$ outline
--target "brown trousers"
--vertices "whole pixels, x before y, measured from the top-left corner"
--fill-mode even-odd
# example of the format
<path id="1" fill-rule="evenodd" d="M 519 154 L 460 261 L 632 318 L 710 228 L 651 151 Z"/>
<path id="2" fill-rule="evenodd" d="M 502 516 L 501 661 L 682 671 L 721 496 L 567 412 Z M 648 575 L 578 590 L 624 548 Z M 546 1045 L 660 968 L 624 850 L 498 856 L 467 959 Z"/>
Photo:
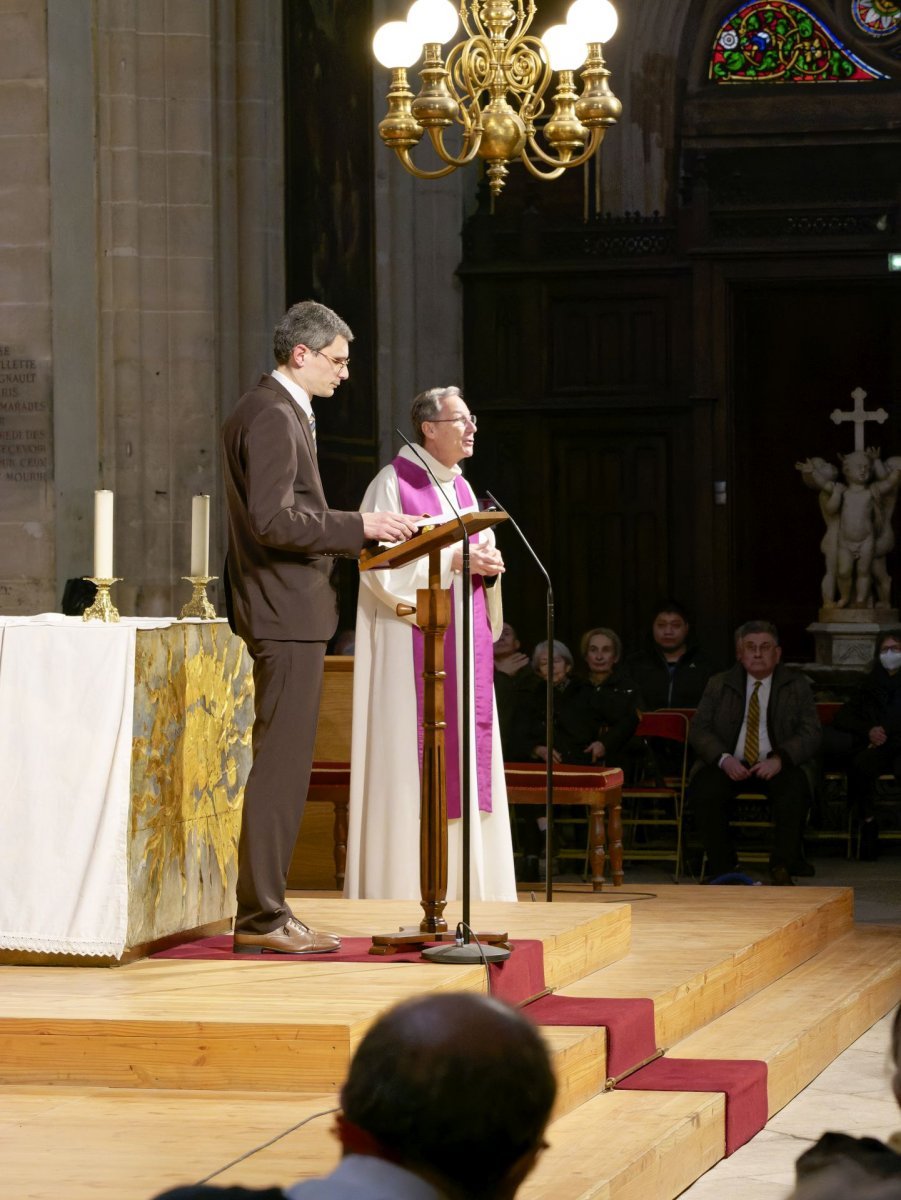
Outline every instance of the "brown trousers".
<path id="1" fill-rule="evenodd" d="M 311 771 L 324 668 L 326 642 L 264 641 L 246 643 L 254 663 L 255 717 L 252 736 L 253 762 L 245 790 L 238 857 L 236 930 L 249 933 L 265 933 L 282 927 L 292 913 L 285 900 L 286 880 L 305 807 Z"/>

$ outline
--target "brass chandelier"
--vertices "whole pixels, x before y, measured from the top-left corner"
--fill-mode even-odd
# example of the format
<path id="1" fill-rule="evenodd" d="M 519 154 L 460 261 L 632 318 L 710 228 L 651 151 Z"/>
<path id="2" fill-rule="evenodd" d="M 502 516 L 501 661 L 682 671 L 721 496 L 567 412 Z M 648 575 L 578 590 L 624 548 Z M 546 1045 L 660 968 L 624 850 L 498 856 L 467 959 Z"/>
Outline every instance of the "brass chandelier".
<path id="1" fill-rule="evenodd" d="M 411 174 L 420 179 L 438 179 L 480 158 L 486 162 L 491 194 L 498 197 L 508 176 L 507 164 L 519 158 L 534 177 L 551 180 L 589 160 L 597 151 L 609 126 L 617 122 L 623 107 L 610 88 L 602 47 L 616 29 L 617 14 L 609 0 L 575 0 L 568 10 L 566 23 L 552 27 L 540 38 L 528 32 L 538 9 L 534 0 L 460 0 L 458 12 L 449 0 L 415 0 L 405 21 L 390 21 L 375 33 L 372 51 L 379 62 L 392 70 L 387 113 L 378 126 L 381 138 Z M 430 170 L 417 166 L 410 155 L 425 131 L 442 165 Z M 420 92 L 414 98 L 405 73 L 422 57 Z M 445 143 L 445 130 L 455 124 L 460 126 L 460 147 L 453 153 Z M 442 57 L 442 46 L 453 38 L 461 22 L 467 36 Z M 557 82 L 549 115 L 545 98 L 556 70 Z M 581 67 L 582 95 L 576 92 L 575 72 Z"/>

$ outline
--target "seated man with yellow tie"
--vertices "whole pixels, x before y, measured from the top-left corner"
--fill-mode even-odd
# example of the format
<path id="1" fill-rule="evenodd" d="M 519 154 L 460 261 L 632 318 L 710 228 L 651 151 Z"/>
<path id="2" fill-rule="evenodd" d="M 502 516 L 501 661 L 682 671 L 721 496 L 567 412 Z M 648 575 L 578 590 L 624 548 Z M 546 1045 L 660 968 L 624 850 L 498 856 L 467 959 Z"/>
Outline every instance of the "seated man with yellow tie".
<path id="1" fill-rule="evenodd" d="M 821 729 L 809 683 L 800 672 L 780 664 L 781 650 L 775 625 L 765 621 L 750 621 L 740 626 L 735 635 L 737 665 L 709 679 L 691 726 L 690 741 L 698 757 L 690 784 L 689 799 L 707 858 L 707 879 L 715 879 L 735 870 L 736 856 L 729 825 L 735 798 L 742 793 L 762 793 L 771 801 L 774 826 L 773 846 L 769 866 L 773 884 L 792 885 L 792 874 L 813 874 L 803 857 L 802 836 L 811 797 L 809 781 L 803 767 L 813 759 L 820 747 Z"/>

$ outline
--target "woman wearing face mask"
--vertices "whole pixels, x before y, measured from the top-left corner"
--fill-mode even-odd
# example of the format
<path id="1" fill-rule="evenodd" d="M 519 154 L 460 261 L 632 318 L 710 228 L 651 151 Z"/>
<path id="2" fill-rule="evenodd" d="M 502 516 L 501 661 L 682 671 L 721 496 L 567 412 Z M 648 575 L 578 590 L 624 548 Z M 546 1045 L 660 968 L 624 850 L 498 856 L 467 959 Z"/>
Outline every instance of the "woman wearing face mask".
<path id="1" fill-rule="evenodd" d="M 834 728 L 852 735 L 852 760 L 848 770 L 848 797 L 858 804 L 861 827 L 861 859 L 872 860 L 878 856 L 878 827 L 873 812 L 873 799 L 879 775 L 891 773 L 901 778 L 901 628 L 881 631 L 877 639 L 875 663 L 855 694 L 836 714 Z"/>

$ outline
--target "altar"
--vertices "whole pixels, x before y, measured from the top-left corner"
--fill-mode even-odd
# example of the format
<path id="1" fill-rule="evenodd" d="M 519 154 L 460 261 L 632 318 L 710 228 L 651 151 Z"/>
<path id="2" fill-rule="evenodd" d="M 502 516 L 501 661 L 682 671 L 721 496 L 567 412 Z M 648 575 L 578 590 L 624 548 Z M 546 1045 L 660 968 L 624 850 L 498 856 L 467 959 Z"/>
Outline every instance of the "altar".
<path id="1" fill-rule="evenodd" d="M 233 917 L 237 842 L 244 782 L 250 766 L 254 687 L 246 648 L 223 621 L 124 618 L 117 624 L 85 623 L 79 618 L 45 614 L 35 617 L 0 617 L 0 746 L 3 768 L 3 799 L 0 805 L 0 961 L 121 961 L 148 946 L 197 930 L 224 929 Z"/>

